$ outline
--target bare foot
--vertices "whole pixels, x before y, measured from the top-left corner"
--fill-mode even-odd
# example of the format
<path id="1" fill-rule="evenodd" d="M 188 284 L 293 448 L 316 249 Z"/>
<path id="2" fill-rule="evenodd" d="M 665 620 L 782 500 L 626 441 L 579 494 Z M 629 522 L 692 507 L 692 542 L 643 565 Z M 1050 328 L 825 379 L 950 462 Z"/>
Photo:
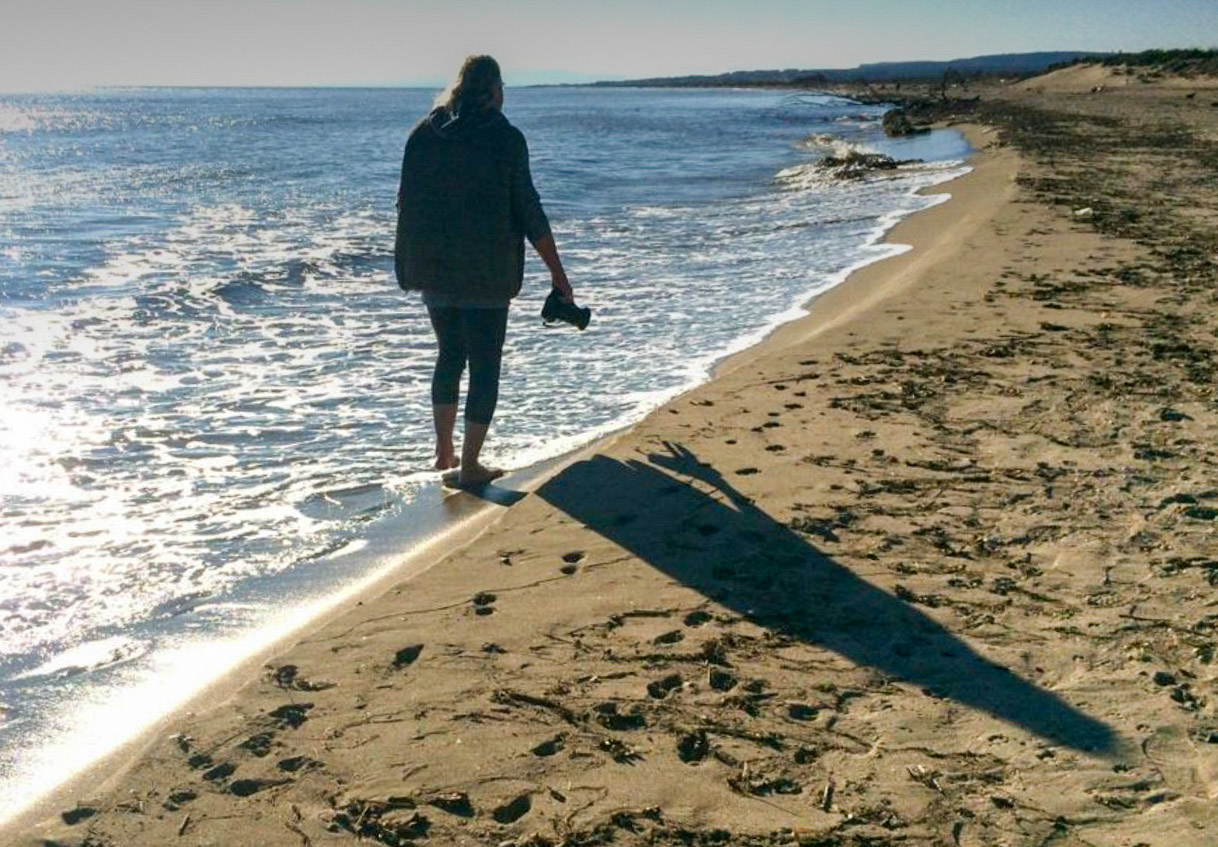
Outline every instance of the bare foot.
<path id="1" fill-rule="evenodd" d="M 446 471 L 452 469 L 459 468 L 460 464 L 460 459 L 452 452 L 446 454 L 438 453 L 434 465 L 434 469 L 438 471 Z"/>
<path id="2" fill-rule="evenodd" d="M 443 484 L 447 486 L 465 489 L 477 489 L 485 486 L 505 473 L 502 469 L 490 468 L 480 465 L 476 465 L 471 468 L 463 468 L 459 470 L 451 470 L 443 474 L 442 479 Z"/>

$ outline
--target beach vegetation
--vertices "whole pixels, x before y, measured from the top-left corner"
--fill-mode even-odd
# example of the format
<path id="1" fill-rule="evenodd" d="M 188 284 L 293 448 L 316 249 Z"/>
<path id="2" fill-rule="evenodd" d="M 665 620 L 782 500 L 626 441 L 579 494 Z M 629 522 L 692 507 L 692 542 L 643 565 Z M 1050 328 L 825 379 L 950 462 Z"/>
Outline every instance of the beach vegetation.
<path id="1" fill-rule="evenodd" d="M 1102 60 L 1102 64 L 1109 66 L 1123 66 L 1132 68 L 1149 69 L 1165 74 L 1190 77 L 1195 76 L 1218 76 L 1218 49 L 1153 49 L 1134 54 L 1116 53 Z"/>
<path id="2" fill-rule="evenodd" d="M 1218 76 L 1218 49 L 1191 48 L 1187 49 L 1152 49 L 1134 53 L 1118 52 L 1100 56 L 1082 56 L 1050 65 L 1046 70 L 1051 71 L 1080 65 L 1097 64 L 1108 67 L 1123 68 L 1130 72 L 1137 71 L 1141 76 L 1167 75 L 1187 77 Z"/>

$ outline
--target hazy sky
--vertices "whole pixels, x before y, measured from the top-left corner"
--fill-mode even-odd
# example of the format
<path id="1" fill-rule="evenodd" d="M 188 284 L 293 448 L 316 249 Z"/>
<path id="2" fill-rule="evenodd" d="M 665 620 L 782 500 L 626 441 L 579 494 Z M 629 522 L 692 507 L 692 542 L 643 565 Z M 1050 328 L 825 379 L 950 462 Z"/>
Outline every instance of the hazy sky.
<path id="1" fill-rule="evenodd" d="M 486 52 L 499 58 L 508 83 L 708 73 L 740 69 L 846 67 L 873 61 L 958 58 L 992 53 L 1066 49 L 1135 51 L 1152 47 L 1218 47 L 1218 0 L 731 0 L 223 0 L 0 0 L 0 91 L 115 84 L 322 85 L 377 84 L 440 85 L 469 53 Z"/>

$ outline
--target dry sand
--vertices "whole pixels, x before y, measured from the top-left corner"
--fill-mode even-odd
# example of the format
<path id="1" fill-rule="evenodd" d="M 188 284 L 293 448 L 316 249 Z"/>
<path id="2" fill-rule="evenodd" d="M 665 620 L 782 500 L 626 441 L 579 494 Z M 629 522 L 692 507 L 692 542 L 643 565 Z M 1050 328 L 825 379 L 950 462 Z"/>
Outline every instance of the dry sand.
<path id="1" fill-rule="evenodd" d="M 1215 146 L 1199 132 L 1164 134 L 1165 118 L 1108 89 L 1102 117 L 1022 90 L 986 93 L 974 173 L 943 187 L 954 199 L 901 223 L 890 237 L 917 249 L 864 270 L 816 302 L 813 314 L 732 361 L 718 376 L 563 470 L 437 566 L 312 632 L 224 705 L 184 716 L 129 768 L 18 841 L 23 844 L 154 845 L 499 844 L 530 845 L 1201 845 L 1218 843 L 1218 721 L 1214 709 L 1214 584 L 1218 582 L 1214 295 L 1217 249 L 1203 224 L 1218 205 Z M 1188 127 L 1214 127 L 1218 111 L 1194 97 Z"/>

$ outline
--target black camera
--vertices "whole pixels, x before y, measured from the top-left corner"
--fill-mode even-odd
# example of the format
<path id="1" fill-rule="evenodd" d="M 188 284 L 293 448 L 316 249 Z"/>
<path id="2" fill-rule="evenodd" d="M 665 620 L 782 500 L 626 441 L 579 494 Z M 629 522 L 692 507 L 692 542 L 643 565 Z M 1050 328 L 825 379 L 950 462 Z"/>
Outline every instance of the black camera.
<path id="1" fill-rule="evenodd" d="M 543 306 L 541 314 L 544 323 L 548 326 L 559 321 L 571 324 L 582 331 L 587 327 L 591 317 L 591 309 L 580 307 L 571 302 L 564 301 L 557 289 L 552 289 Z"/>

